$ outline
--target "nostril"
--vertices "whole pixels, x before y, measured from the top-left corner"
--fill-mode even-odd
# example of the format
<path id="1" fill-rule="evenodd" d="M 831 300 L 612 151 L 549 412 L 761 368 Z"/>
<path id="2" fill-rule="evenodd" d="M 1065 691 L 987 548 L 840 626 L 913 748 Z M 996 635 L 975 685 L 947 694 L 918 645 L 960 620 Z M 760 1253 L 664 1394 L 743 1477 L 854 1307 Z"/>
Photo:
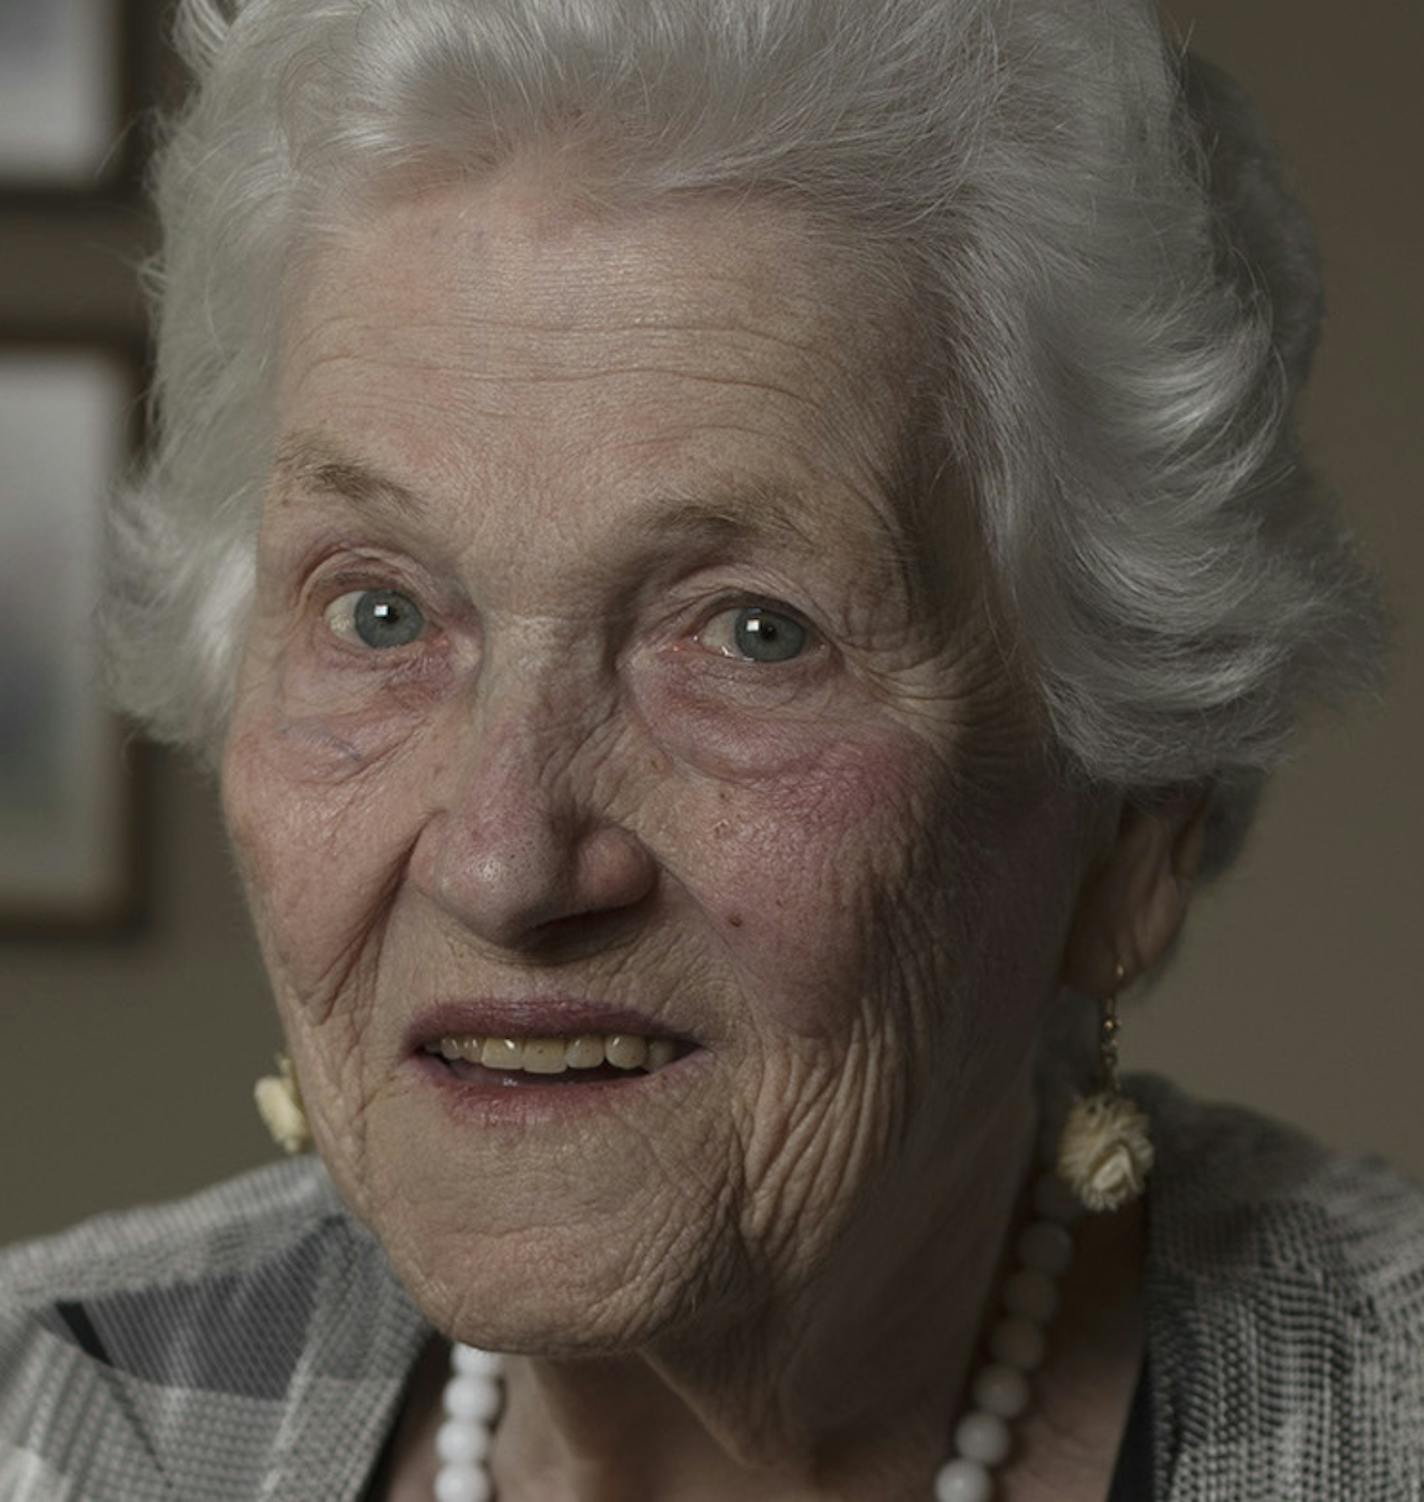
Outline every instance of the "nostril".
<path id="1" fill-rule="evenodd" d="M 507 799 L 490 798 L 484 806 L 452 808 L 423 835 L 410 864 L 414 880 L 444 911 L 495 946 L 508 951 L 560 953 L 607 946 L 617 938 L 616 919 L 633 924 L 642 921 L 644 900 L 657 888 L 657 866 L 650 853 L 628 832 L 612 826 L 586 830 L 556 807 L 539 807 L 534 799 L 521 799 L 512 812 Z"/>

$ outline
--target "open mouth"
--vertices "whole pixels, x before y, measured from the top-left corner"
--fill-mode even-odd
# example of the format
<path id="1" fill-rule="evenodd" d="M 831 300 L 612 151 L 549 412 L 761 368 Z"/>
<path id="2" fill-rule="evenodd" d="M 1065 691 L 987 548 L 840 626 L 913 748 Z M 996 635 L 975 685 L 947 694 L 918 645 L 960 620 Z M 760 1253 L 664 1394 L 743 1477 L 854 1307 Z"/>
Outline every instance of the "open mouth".
<path id="1" fill-rule="evenodd" d="M 628 1083 L 666 1069 L 698 1049 L 693 1042 L 667 1038 L 649 1039 L 626 1034 L 589 1035 L 561 1038 L 501 1038 L 447 1037 L 425 1045 L 421 1052 L 458 1079 L 474 1084 L 495 1087 L 555 1086 Z"/>

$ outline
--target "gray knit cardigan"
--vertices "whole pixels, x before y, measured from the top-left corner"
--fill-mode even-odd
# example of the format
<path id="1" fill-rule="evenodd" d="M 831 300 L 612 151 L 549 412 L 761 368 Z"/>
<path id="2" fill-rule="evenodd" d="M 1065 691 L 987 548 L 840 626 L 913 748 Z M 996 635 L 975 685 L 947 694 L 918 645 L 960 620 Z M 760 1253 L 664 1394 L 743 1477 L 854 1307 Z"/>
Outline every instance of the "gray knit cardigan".
<path id="1" fill-rule="evenodd" d="M 377 1241 L 345 1210 L 318 1159 L 308 1155 L 247 1174 L 175 1203 L 96 1217 L 65 1232 L 0 1252 L 0 1500 L 13 1502 L 356 1502 L 366 1485 L 429 1327 L 395 1279 Z M 1158 1161 L 1150 1187 L 1146 1300 L 1153 1403 L 1154 1498 L 1169 1502 L 1424 1502 L 1424 1190 L 1376 1159 L 1333 1154 L 1294 1130 L 1238 1108 L 1197 1103 L 1157 1076 L 1133 1075 L 1125 1085 L 1151 1112 Z"/>

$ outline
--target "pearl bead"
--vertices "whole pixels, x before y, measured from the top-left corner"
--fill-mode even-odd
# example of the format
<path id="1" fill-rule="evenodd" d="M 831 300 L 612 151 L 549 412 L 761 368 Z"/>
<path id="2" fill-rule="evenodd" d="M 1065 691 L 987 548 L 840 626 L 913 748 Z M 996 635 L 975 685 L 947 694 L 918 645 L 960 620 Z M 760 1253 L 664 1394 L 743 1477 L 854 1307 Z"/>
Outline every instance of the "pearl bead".
<path id="1" fill-rule="evenodd" d="M 986 1467 L 972 1460 L 959 1458 L 944 1465 L 937 1474 L 934 1485 L 935 1502 L 988 1502 L 992 1494 L 992 1481 Z"/>
<path id="2" fill-rule="evenodd" d="M 452 1346 L 452 1365 L 457 1373 L 463 1375 L 491 1377 L 498 1376 L 502 1369 L 502 1357 L 497 1353 L 489 1352 L 456 1342 Z"/>
<path id="3" fill-rule="evenodd" d="M 436 1453 L 442 1461 L 464 1466 L 484 1461 L 491 1447 L 491 1434 L 486 1426 L 454 1419 L 444 1422 L 436 1433 Z"/>
<path id="4" fill-rule="evenodd" d="M 1063 1226 L 1040 1220 L 1029 1225 L 1018 1239 L 1017 1248 L 1020 1260 L 1027 1267 L 1055 1276 L 1063 1274 L 1071 1263 L 1073 1246 L 1071 1235 Z"/>
<path id="5" fill-rule="evenodd" d="M 1075 1223 L 1085 1212 L 1085 1207 L 1056 1171 L 1051 1171 L 1042 1175 L 1035 1184 L 1032 1199 L 1035 1211 L 1042 1219 L 1067 1226 Z"/>
<path id="6" fill-rule="evenodd" d="M 1016 1417 L 1026 1409 L 1031 1395 L 1029 1384 L 1022 1371 L 1007 1365 L 993 1364 L 983 1368 L 978 1374 L 972 1388 L 973 1397 L 979 1408 L 1007 1420 Z"/>
<path id="7" fill-rule="evenodd" d="M 438 1472 L 434 1490 L 436 1502 L 490 1502 L 493 1495 L 492 1484 L 483 1470 L 469 1467 L 446 1466 Z"/>
<path id="8" fill-rule="evenodd" d="M 964 1417 L 957 1427 L 955 1435 L 956 1445 L 961 1457 L 975 1461 L 987 1467 L 998 1465 L 1006 1458 L 1010 1448 L 1010 1435 L 1005 1422 L 998 1416 L 980 1411 L 974 1411 Z"/>
<path id="9" fill-rule="evenodd" d="M 461 1375 L 453 1378 L 446 1384 L 444 1395 L 446 1411 L 452 1417 L 486 1424 L 500 1407 L 500 1390 L 498 1382 L 492 1378 Z"/>
<path id="10" fill-rule="evenodd" d="M 1015 1315 L 998 1322 L 990 1337 L 990 1349 L 996 1360 L 1005 1365 L 1024 1371 L 1032 1371 L 1040 1365 L 1046 1352 L 1046 1339 L 1040 1327 Z"/>
<path id="11" fill-rule="evenodd" d="M 1041 1324 L 1051 1320 L 1059 1304 L 1058 1290 L 1053 1278 L 1032 1268 L 1025 1268 L 1010 1277 L 1005 1284 L 1003 1299 L 1005 1307 L 1012 1313 Z"/>

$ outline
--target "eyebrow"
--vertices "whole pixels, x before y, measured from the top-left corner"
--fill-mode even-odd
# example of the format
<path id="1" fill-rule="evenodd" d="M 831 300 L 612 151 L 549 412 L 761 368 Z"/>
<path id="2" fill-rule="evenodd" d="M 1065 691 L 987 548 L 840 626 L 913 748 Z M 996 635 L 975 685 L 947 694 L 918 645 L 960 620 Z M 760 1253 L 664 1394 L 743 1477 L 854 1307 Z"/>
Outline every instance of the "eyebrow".
<path id="1" fill-rule="evenodd" d="M 727 546 L 747 542 L 769 542 L 816 555 L 825 554 L 828 538 L 810 532 L 802 518 L 815 512 L 811 504 L 772 482 L 722 478 L 711 487 L 715 494 L 696 494 L 679 486 L 665 487 L 638 506 L 625 520 L 625 527 L 639 536 L 649 532 L 690 545 Z M 369 515 L 418 524 L 429 518 L 429 508 L 418 492 L 353 456 L 341 452 L 326 438 L 298 431 L 281 442 L 273 470 L 279 485 L 338 499 Z M 878 516 L 873 538 L 867 533 L 868 566 L 883 565 L 884 523 Z"/>
<path id="2" fill-rule="evenodd" d="M 280 489 L 297 488 L 316 494 L 344 500 L 360 510 L 376 513 L 388 513 L 401 519 L 417 519 L 424 509 L 416 492 L 354 458 L 342 454 L 327 441 L 305 433 L 295 433 L 284 439 L 278 449 L 274 465 L 274 477 Z"/>

